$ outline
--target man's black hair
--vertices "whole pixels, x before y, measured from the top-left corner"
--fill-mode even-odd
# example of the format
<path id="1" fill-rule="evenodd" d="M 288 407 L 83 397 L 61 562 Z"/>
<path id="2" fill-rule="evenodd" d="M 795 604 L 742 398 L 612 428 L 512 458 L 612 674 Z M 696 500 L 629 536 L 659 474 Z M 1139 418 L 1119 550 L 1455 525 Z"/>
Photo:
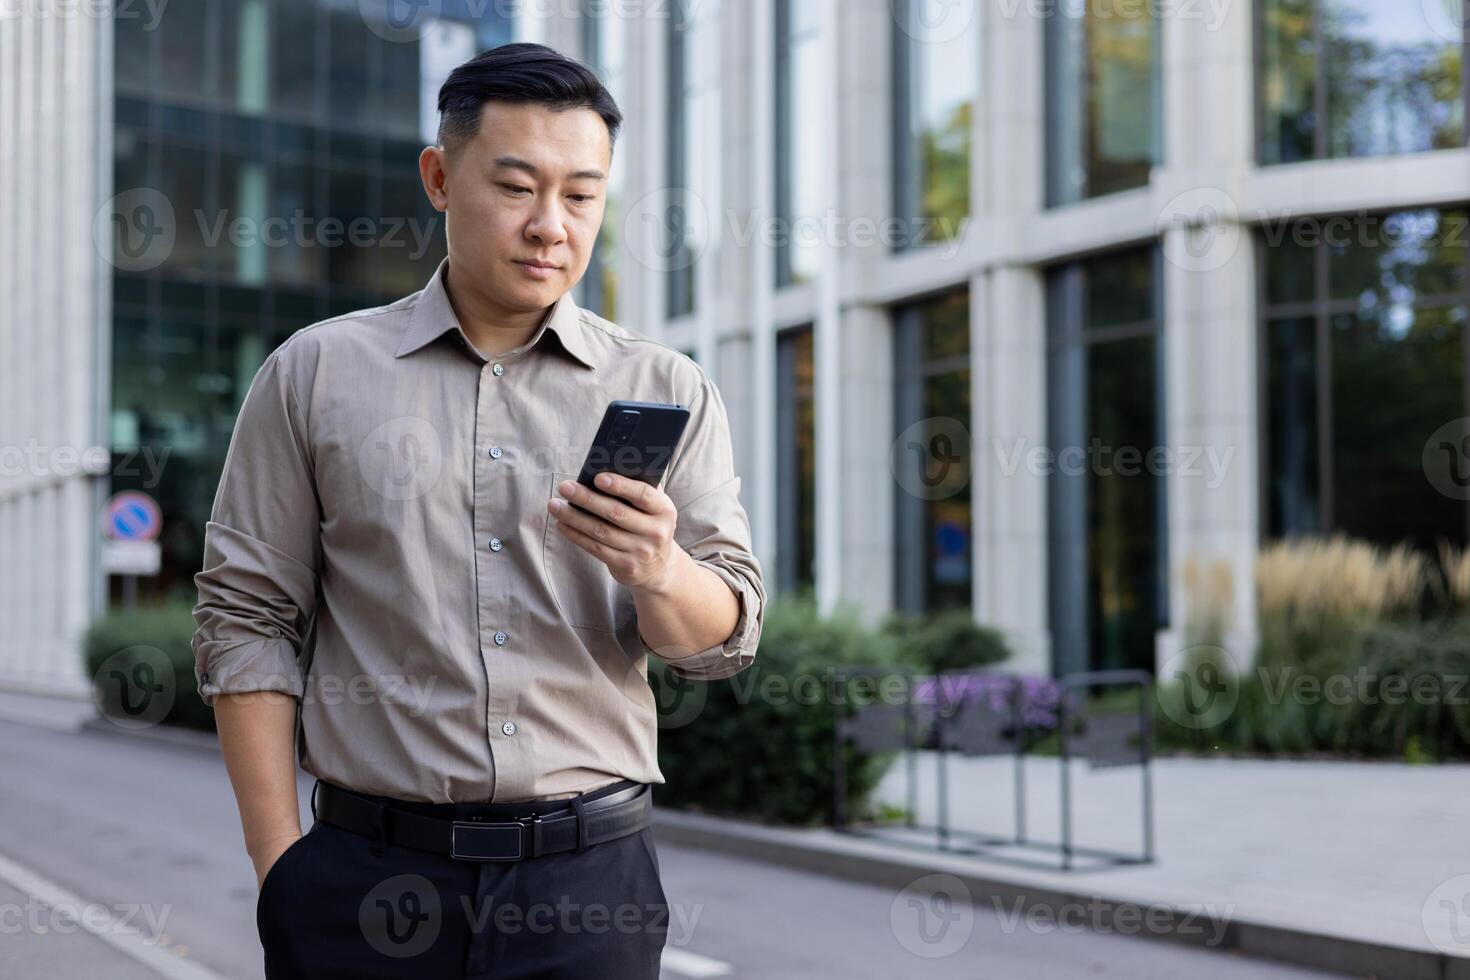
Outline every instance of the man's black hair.
<path id="1" fill-rule="evenodd" d="M 545 45 L 533 43 L 512 43 L 489 49 L 454 69 L 441 87 L 438 97 L 439 122 L 438 145 L 452 151 L 478 135 L 482 106 L 489 101 L 542 104 L 558 111 L 587 108 L 597 112 L 609 130 L 610 145 L 615 143 L 623 117 L 611 95 L 590 68 Z"/>

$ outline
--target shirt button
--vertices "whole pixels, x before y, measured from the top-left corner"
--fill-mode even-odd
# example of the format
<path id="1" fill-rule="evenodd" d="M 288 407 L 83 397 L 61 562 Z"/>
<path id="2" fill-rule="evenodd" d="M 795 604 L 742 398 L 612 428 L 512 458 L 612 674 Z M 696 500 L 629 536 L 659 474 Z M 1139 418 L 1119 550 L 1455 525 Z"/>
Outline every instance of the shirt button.
<path id="1" fill-rule="evenodd" d="M 504 369 L 503 365 L 499 363 L 495 363 L 492 369 L 495 376 L 502 376 L 504 373 Z"/>
<path id="2" fill-rule="evenodd" d="M 500 447 L 496 446 L 491 448 L 489 452 L 490 457 L 494 459 L 499 459 L 502 457 L 503 453 Z"/>
<path id="3" fill-rule="evenodd" d="M 506 633 L 502 631 L 498 631 L 494 636 L 494 640 L 497 645 L 504 645 L 507 641 L 508 637 Z"/>
<path id="4" fill-rule="evenodd" d="M 506 721 L 502 726 L 502 731 L 505 735 L 510 736 L 514 735 L 516 731 L 516 724 L 512 721 Z"/>
<path id="5" fill-rule="evenodd" d="M 495 552 L 501 551 L 503 547 L 502 541 L 497 537 L 490 539 L 489 545 L 490 549 Z"/>

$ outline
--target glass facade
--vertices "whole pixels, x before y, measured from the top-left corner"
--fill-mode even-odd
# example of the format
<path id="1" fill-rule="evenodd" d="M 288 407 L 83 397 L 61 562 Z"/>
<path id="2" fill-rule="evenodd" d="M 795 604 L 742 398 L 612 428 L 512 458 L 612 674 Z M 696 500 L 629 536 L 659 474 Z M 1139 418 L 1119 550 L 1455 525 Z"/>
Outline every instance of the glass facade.
<path id="1" fill-rule="evenodd" d="M 1432 553 L 1441 539 L 1463 545 L 1467 537 L 1466 504 L 1439 491 L 1425 476 L 1426 440 L 1446 423 L 1470 414 L 1466 388 L 1467 283 L 1470 279 L 1470 210 L 1421 210 L 1389 214 L 1305 220 L 1262 229 L 1261 383 L 1264 538 L 1342 533 L 1388 546 L 1406 541 Z"/>
<path id="2" fill-rule="evenodd" d="M 971 429 L 969 291 L 961 291 L 901 308 L 896 312 L 895 347 L 895 430 L 900 436 L 892 463 L 896 470 L 896 606 L 902 610 L 917 613 L 972 606 L 972 491 L 970 445 L 956 445 Z"/>
<path id="3" fill-rule="evenodd" d="M 820 216 L 823 149 L 817 142 L 821 129 L 821 84 L 817 75 L 820 34 L 817 4 L 812 0 L 776 0 L 775 68 L 776 171 L 775 180 L 776 210 L 780 226 L 786 233 L 775 240 L 776 284 L 780 287 L 811 280 L 816 274 L 820 251 L 804 223 Z"/>
<path id="4" fill-rule="evenodd" d="M 777 343 L 777 503 L 778 513 L 776 566 L 778 591 L 787 592 L 815 585 L 815 468 L 816 464 L 815 437 L 813 330 L 808 326 L 779 333 Z"/>
<path id="5" fill-rule="evenodd" d="M 1315 159 L 1409 153 L 1466 145 L 1465 17 L 1452 9 L 1460 0 L 1427 0 L 1421 3 L 1392 3 L 1381 0 L 1258 0 L 1258 45 L 1261 52 L 1258 89 L 1259 157 L 1264 165 Z"/>
<path id="6" fill-rule="evenodd" d="M 1046 22 L 1045 54 L 1047 173 L 1047 204 L 1054 207 L 1147 185 L 1152 167 L 1162 161 L 1162 131 L 1161 30 L 1153 4 L 1119 4 L 1112 0 L 1083 0 L 1058 5 Z"/>
<path id="7" fill-rule="evenodd" d="M 719 28 L 721 13 L 719 0 L 672 0 L 667 16 L 665 111 L 666 132 L 664 189 L 667 196 L 656 252 L 666 264 L 665 316 L 673 318 L 691 314 L 697 306 L 698 265 L 713 260 L 713 222 L 720 213 L 718 155 L 711 150 L 720 145 Z"/>
<path id="8" fill-rule="evenodd" d="M 509 21 L 454 19 L 464 1 L 443 3 L 444 16 L 422 43 L 369 23 L 359 6 L 297 0 L 199 0 L 171 5 L 154 30 L 144 30 L 144 18 L 115 19 L 115 192 L 146 194 L 149 228 L 173 233 L 173 245 L 151 262 L 119 262 L 113 278 L 114 309 L 111 432 L 115 461 L 113 489 L 146 489 L 158 498 L 165 517 L 163 572 L 143 588 L 187 594 L 202 560 L 202 535 L 239 404 L 264 357 L 294 331 L 324 317 L 390 301 L 420 288 L 444 254 L 443 228 L 421 189 L 416 158 L 437 120 L 423 108 L 453 64 L 511 37 Z M 432 38 L 440 61 L 448 51 L 456 60 L 444 65 L 425 55 Z M 118 228 L 116 246 L 126 257 L 128 229 Z M 156 479 L 139 461 L 164 460 Z"/>
<path id="9" fill-rule="evenodd" d="M 619 254 L 623 230 L 622 197 L 624 166 L 621 161 L 626 152 L 615 147 L 607 183 L 603 224 L 580 288 L 579 304 L 611 320 L 618 319 Z M 626 94 L 626 20 L 605 5 L 594 4 L 582 13 L 583 47 L 586 63 L 594 69 L 616 103 L 624 109 Z"/>
<path id="10" fill-rule="evenodd" d="M 894 215 L 902 222 L 901 249 L 959 238 L 971 211 L 972 117 L 978 84 L 978 30 L 948 30 L 949 25 L 978 23 L 977 0 L 894 0 L 893 9 L 898 28 L 893 31 L 894 99 Z"/>
<path id="11" fill-rule="evenodd" d="M 1054 455 L 1048 495 L 1050 604 L 1054 666 L 1059 674 L 1078 669 L 1153 668 L 1155 633 L 1168 623 L 1165 476 L 1153 449 L 1164 446 L 1162 303 L 1162 258 L 1153 247 L 1078 262 L 1051 270 L 1047 277 L 1049 447 Z"/>

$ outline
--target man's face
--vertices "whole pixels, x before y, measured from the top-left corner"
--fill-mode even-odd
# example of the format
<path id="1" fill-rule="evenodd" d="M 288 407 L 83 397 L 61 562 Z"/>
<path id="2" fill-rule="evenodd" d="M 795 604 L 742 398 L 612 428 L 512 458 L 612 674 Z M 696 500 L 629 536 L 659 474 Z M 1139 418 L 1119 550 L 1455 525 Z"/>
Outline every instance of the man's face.
<path id="1" fill-rule="evenodd" d="M 612 146 L 604 121 L 591 109 L 556 111 L 540 105 L 493 102 L 483 105 L 479 133 L 448 155 L 432 147 L 425 150 L 421 168 L 432 201 L 445 212 L 448 249 L 456 280 L 509 312 L 529 312 L 551 306 L 584 275 L 603 219 Z M 438 160 L 443 171 L 436 178 L 434 160 Z"/>

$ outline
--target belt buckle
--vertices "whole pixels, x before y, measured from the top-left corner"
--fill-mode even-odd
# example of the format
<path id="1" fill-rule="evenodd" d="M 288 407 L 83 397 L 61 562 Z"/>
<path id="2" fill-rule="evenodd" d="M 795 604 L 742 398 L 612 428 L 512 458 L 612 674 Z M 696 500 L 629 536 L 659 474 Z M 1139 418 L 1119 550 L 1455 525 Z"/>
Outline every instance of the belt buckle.
<path id="1" fill-rule="evenodd" d="M 451 828 L 451 840 L 450 857 L 460 860 L 481 861 L 515 861 L 525 857 L 522 828 L 530 824 L 533 832 L 533 851 L 540 851 L 540 835 L 542 815 L 538 813 L 509 822 L 487 823 L 472 821 L 453 821 Z M 515 846 L 515 853 L 488 853 L 474 849 L 476 836 L 480 843 L 488 844 L 513 838 Z M 468 850 L 460 850 L 462 841 Z M 461 837 L 461 831 L 467 832 Z"/>

